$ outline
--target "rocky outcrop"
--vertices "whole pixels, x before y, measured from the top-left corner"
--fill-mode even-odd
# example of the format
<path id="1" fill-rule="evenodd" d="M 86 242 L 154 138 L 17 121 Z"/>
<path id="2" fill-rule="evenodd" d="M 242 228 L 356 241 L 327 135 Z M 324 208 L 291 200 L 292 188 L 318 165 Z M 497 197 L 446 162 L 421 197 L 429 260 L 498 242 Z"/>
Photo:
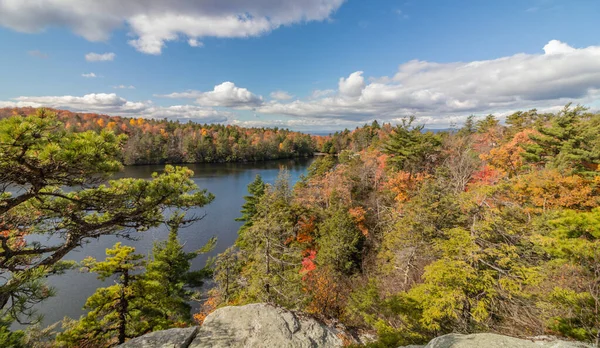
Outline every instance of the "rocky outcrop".
<path id="1" fill-rule="evenodd" d="M 251 304 L 246 306 L 234 307 L 226 307 L 219 309 L 207 316 L 202 326 L 183 329 L 173 329 L 155 332 L 133 339 L 119 346 L 125 348 L 181 348 L 262 347 L 287 347 L 291 348 L 334 347 L 341 347 L 342 343 L 334 331 L 313 319 L 299 316 L 293 312 L 266 304 Z"/>
<path id="2" fill-rule="evenodd" d="M 249 347 L 295 347 L 299 348 L 318 347 L 342 347 L 342 342 L 332 330 L 313 319 L 300 317 L 292 312 L 266 304 L 252 304 L 239 307 L 224 307 L 210 314 L 206 319 L 189 347 L 194 348 Z"/>
<path id="3" fill-rule="evenodd" d="M 486 333 L 480 334 L 472 334 L 468 335 L 456 334 L 450 334 L 438 337 L 434 339 L 424 346 L 406 346 L 412 348 L 479 348 L 483 347 L 488 348 L 590 348 L 593 346 L 578 342 L 563 341 L 545 337 L 545 338 L 520 339 L 496 334 Z"/>
<path id="4" fill-rule="evenodd" d="M 191 327 L 189 328 L 179 328 L 153 332 L 140 337 L 134 338 L 119 346 L 123 348 L 187 348 L 196 336 L 199 327 Z"/>

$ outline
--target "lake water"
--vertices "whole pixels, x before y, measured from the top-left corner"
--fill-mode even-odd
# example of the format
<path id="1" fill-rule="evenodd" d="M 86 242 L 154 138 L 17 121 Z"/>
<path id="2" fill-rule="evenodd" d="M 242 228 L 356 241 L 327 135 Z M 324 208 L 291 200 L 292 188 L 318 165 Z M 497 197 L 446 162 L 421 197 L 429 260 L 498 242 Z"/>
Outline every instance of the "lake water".
<path id="1" fill-rule="evenodd" d="M 192 269 L 198 269 L 203 267 L 208 257 L 215 256 L 233 244 L 237 237 L 237 232 L 242 223 L 233 220 L 240 216 L 239 212 L 244 201 L 243 196 L 247 194 L 247 185 L 254 180 L 256 175 L 260 174 L 265 182 L 274 183 L 280 169 L 285 168 L 289 171 L 291 183 L 295 183 L 301 174 L 304 174 L 313 159 L 294 159 L 252 163 L 202 164 L 186 165 L 195 172 L 193 179 L 201 189 L 205 188 L 216 196 L 215 200 L 208 206 L 187 212 L 199 216 L 206 214 L 205 218 L 179 231 L 179 238 L 184 243 L 186 251 L 193 251 L 204 245 L 212 236 L 216 236 L 218 240 L 215 248 L 211 253 L 197 257 L 193 262 Z M 48 325 L 61 320 L 66 316 L 78 319 L 84 312 L 82 308 L 86 300 L 96 289 L 112 281 L 101 282 L 92 274 L 82 273 L 75 270 L 60 276 L 50 277 L 49 282 L 57 291 L 57 295 L 49 299 L 38 306 L 39 313 L 44 315 L 42 325 Z M 154 241 L 165 240 L 169 230 L 163 226 L 136 235 L 139 239 L 135 241 L 129 241 L 110 236 L 105 236 L 97 240 L 93 240 L 82 248 L 75 250 L 67 255 L 66 259 L 79 261 L 88 256 L 103 260 L 105 256 L 105 249 L 113 246 L 115 242 L 120 241 L 124 244 L 134 246 L 137 253 L 147 255 L 151 249 Z M 116 177 L 150 178 L 152 173 L 162 171 L 164 166 L 156 165 L 127 167 Z"/>

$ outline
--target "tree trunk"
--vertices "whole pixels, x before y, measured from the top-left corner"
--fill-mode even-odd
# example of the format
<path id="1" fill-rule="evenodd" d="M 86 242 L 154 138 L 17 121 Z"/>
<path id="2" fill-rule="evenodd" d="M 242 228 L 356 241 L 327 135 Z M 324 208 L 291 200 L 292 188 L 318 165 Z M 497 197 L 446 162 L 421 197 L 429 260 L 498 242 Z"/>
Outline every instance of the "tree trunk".
<path id="1" fill-rule="evenodd" d="M 126 316 L 128 309 L 128 302 L 125 294 L 125 290 L 129 284 L 129 274 L 126 270 L 123 275 L 124 279 L 120 292 L 120 295 L 118 309 L 118 344 L 124 344 L 126 337 Z"/>

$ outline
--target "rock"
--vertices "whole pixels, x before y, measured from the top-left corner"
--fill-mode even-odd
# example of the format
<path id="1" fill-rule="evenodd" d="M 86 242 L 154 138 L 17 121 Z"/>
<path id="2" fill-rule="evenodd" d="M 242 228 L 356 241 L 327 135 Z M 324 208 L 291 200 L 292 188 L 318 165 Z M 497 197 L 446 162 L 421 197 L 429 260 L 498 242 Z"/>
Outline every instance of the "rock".
<path id="1" fill-rule="evenodd" d="M 593 346 L 578 342 L 573 342 L 556 340 L 552 341 L 535 341 L 531 339 L 520 339 L 501 335 L 486 333 L 480 334 L 472 334 L 468 335 L 456 334 L 450 334 L 438 337 L 430 341 L 424 348 L 477 348 L 481 347 L 492 348 L 590 348 Z"/>
<path id="2" fill-rule="evenodd" d="M 342 347 L 342 342 L 332 330 L 313 319 L 299 317 L 292 312 L 266 304 L 251 304 L 246 306 L 234 307 L 224 307 L 208 315 L 189 347 L 194 348 L 247 347 L 287 347 L 291 348 L 318 347 Z"/>
<path id="3" fill-rule="evenodd" d="M 196 335 L 199 327 L 191 327 L 189 328 L 179 328 L 153 332 L 130 340 L 119 346 L 122 348 L 184 348 L 188 347 Z"/>

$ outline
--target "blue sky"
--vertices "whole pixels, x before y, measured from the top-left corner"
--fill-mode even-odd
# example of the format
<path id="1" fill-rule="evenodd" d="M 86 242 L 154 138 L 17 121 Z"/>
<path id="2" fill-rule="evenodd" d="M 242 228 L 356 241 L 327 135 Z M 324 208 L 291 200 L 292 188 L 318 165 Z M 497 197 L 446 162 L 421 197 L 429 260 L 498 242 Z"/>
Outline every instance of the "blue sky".
<path id="1" fill-rule="evenodd" d="M 116 0 L 0 0 L 0 78 L 0 106 L 41 105 L 126 116 L 189 119 L 199 122 L 221 122 L 252 126 L 280 126 L 303 130 L 332 130 L 355 126 L 376 119 L 391 123 L 412 114 L 432 128 L 460 122 L 470 114 L 482 115 L 492 112 L 502 115 L 515 110 L 533 108 L 553 110 L 571 100 L 596 108 L 600 91 L 600 30 L 597 26 L 600 0 L 422 0 L 402 1 L 380 0 L 255 0 L 250 3 L 240 0 L 152 0 L 131 0 L 125 4 Z M 106 60 L 94 60 L 90 53 Z"/>

